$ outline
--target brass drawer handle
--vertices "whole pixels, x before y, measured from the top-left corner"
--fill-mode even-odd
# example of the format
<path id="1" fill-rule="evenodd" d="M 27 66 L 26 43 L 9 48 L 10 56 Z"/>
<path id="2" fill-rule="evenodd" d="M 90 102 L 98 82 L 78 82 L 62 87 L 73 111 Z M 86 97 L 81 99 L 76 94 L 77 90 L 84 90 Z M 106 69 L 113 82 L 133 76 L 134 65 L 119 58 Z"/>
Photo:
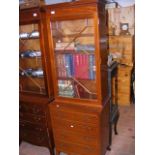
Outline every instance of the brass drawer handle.
<path id="1" fill-rule="evenodd" d="M 71 128 L 74 128 L 74 125 L 70 125 Z"/>
<path id="2" fill-rule="evenodd" d="M 53 10 L 52 9 L 51 14 L 55 14 L 55 11 Z"/>
<path id="3" fill-rule="evenodd" d="M 61 106 L 57 104 L 56 107 L 59 108 Z"/>
<path id="4" fill-rule="evenodd" d="M 39 15 L 37 13 L 33 13 L 33 17 L 37 17 Z"/>

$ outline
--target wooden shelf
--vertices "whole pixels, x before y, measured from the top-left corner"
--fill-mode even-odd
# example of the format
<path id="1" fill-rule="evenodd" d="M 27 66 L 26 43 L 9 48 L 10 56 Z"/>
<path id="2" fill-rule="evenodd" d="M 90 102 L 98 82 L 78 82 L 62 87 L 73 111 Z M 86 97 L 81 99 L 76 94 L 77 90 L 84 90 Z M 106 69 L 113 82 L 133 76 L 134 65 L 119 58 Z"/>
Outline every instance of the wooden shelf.
<path id="1" fill-rule="evenodd" d="M 55 50 L 55 54 L 84 54 L 91 55 L 95 53 L 95 50 L 94 52 L 84 51 L 86 52 L 82 51 L 79 51 L 81 52 L 74 50 Z"/>

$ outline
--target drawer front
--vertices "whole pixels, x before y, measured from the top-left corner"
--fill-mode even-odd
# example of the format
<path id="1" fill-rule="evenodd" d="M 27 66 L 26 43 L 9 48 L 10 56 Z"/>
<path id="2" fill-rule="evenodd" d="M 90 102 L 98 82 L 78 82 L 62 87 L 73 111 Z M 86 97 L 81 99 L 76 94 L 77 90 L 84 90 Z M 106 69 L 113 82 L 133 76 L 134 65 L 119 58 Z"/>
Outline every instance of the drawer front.
<path id="1" fill-rule="evenodd" d="M 45 106 L 44 106 L 33 104 L 22 103 L 19 105 L 20 111 L 21 112 L 33 114 L 40 115 L 45 115 Z"/>
<path id="2" fill-rule="evenodd" d="M 62 119 L 63 118 L 67 120 L 69 120 L 81 122 L 93 124 L 99 124 L 99 118 L 95 115 L 86 114 L 77 112 L 72 112 L 63 110 L 63 108 L 57 104 L 58 105 L 54 105 L 52 108 L 52 116 L 55 117 Z"/>
<path id="3" fill-rule="evenodd" d="M 46 122 L 46 121 L 45 117 L 38 115 L 31 114 L 27 113 L 24 113 L 20 112 L 19 115 L 20 120 L 25 121 L 27 121 L 32 123 L 45 124 Z"/>
<path id="4" fill-rule="evenodd" d="M 60 129 L 58 130 L 62 129 L 65 130 L 69 132 L 78 133 L 85 134 L 83 135 L 97 136 L 99 133 L 99 126 L 91 124 L 92 125 L 88 124 L 90 125 L 82 123 L 80 123 L 75 121 L 71 121 L 63 119 L 58 119 L 60 118 L 53 117 L 52 120 L 52 124 L 54 128 L 54 130 L 56 129 Z"/>
<path id="5" fill-rule="evenodd" d="M 47 128 L 44 126 L 36 124 L 34 124 L 26 122 L 21 122 L 19 123 L 20 129 L 25 129 L 26 130 L 38 132 L 42 133 L 46 133 L 47 132 Z"/>
<path id="6" fill-rule="evenodd" d="M 97 147 L 99 144 L 99 137 L 93 136 L 88 136 L 87 134 L 85 135 L 79 134 L 81 133 L 75 133 L 77 134 L 70 132 L 66 131 L 62 129 L 63 130 L 55 130 L 55 134 L 54 135 L 56 140 L 61 140 L 65 142 L 72 142 L 78 144 L 86 145 L 88 146 Z"/>
<path id="7" fill-rule="evenodd" d="M 37 132 L 32 130 L 32 131 L 25 129 L 20 129 L 19 135 L 21 140 L 27 141 L 36 145 L 40 145 L 49 146 L 49 143 L 48 136 L 47 132 L 43 133 Z"/>
<path id="8" fill-rule="evenodd" d="M 118 99 L 117 97 L 118 101 L 117 99 L 118 103 L 118 104 L 123 105 L 130 105 L 130 94 L 118 93 Z"/>
<path id="9" fill-rule="evenodd" d="M 70 143 L 66 143 L 62 141 L 56 141 L 56 149 L 61 151 L 62 152 L 69 154 L 76 155 L 98 155 L 100 154 L 99 150 L 93 147 L 85 146 L 86 145 L 81 145 Z"/>

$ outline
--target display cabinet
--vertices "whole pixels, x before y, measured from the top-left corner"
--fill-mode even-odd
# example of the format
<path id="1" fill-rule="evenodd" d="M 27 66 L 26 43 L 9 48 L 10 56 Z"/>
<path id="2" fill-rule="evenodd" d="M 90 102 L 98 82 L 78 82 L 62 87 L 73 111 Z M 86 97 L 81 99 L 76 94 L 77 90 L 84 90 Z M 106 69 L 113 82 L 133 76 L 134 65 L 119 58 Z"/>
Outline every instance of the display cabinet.
<path id="1" fill-rule="evenodd" d="M 109 97 L 107 87 L 108 82 L 107 77 L 107 27 L 105 10 L 103 3 L 100 3 L 95 0 L 87 1 L 88 0 L 80 1 L 65 4 L 57 4 L 46 7 L 47 25 L 48 36 L 50 51 L 52 59 L 52 66 L 54 86 L 54 91 L 55 99 L 50 106 L 49 104 L 53 129 L 57 155 L 61 154 L 62 151 L 68 155 L 72 154 L 83 155 L 102 155 L 105 153 L 108 146 L 109 128 Z"/>
<path id="2" fill-rule="evenodd" d="M 43 26 L 45 21 L 44 17 L 44 13 L 37 8 L 29 9 L 20 11 L 19 40 L 19 74 L 20 108 L 20 140 L 25 140 L 34 144 L 40 145 L 44 145 L 49 147 L 52 155 L 53 141 L 52 134 L 52 130 L 49 119 L 50 119 L 48 109 L 48 105 L 53 99 L 53 89 L 50 65 L 50 56 L 48 53 L 48 47 L 46 39 L 46 31 Z"/>

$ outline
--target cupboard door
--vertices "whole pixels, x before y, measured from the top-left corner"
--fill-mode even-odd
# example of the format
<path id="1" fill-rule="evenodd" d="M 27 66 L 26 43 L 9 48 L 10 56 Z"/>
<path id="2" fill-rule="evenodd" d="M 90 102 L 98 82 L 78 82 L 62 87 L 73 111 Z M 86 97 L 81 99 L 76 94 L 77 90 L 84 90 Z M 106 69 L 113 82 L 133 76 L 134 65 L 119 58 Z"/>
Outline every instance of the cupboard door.
<path id="1" fill-rule="evenodd" d="M 95 49 L 96 51 L 95 42 L 95 29 L 94 22 L 93 18 L 82 18 L 84 19 L 79 19 L 51 21 L 51 29 L 53 41 L 54 54 L 55 58 L 56 71 L 57 85 L 57 95 L 63 97 L 71 98 L 90 99 L 97 99 L 96 78 L 96 66 Z"/>
<path id="2" fill-rule="evenodd" d="M 19 84 L 20 88 L 20 92 L 26 92 L 38 94 L 46 94 L 44 76 L 44 74 L 42 62 L 42 57 L 41 42 L 40 25 L 36 23 L 34 24 L 20 25 L 19 30 L 19 55 L 20 59 L 19 60 L 19 66 L 20 82 Z"/>

